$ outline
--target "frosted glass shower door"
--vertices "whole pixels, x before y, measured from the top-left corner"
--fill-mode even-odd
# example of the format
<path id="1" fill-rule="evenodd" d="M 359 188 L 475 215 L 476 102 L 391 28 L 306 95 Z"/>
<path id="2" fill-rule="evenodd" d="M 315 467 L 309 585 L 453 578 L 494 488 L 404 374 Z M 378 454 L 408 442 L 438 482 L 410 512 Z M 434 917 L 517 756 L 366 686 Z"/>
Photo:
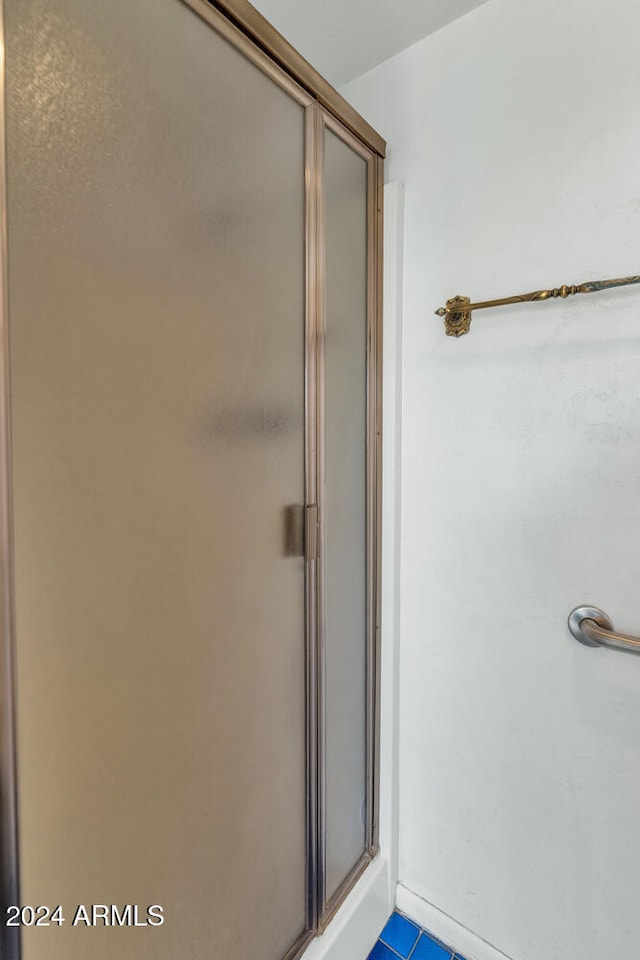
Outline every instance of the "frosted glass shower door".
<path id="1" fill-rule="evenodd" d="M 324 909 L 330 914 L 375 847 L 374 801 L 375 679 L 375 544 L 376 538 L 375 461 L 375 339 L 376 333 L 374 293 L 375 163 L 372 153 L 329 116 L 323 115 L 321 142 L 323 160 L 324 326 L 323 535 L 323 669 L 324 682 L 322 724 L 325 762 L 323 772 L 324 820 Z"/>
<path id="2" fill-rule="evenodd" d="M 239 42 L 228 42 L 230 26 L 205 3 L 200 7 L 215 29 L 181 0 L 5 0 L 7 68 L 8 211 L 17 678 L 17 744 L 22 904 L 61 906 L 65 923 L 23 930 L 23 960 L 178 960 L 279 960 L 307 929 L 305 560 L 286 545 L 287 508 L 305 503 L 305 120 L 310 98 Z M 141 926 L 71 923 L 79 906 L 137 906 L 141 924 L 151 904 L 164 908 L 163 925 Z"/>

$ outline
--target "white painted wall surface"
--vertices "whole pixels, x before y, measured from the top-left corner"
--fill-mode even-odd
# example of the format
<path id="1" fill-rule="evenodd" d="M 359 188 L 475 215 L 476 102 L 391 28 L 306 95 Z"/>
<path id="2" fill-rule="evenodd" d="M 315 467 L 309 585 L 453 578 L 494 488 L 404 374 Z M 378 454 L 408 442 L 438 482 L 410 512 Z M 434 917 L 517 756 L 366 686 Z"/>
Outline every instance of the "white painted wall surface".
<path id="1" fill-rule="evenodd" d="M 344 88 L 345 96 L 390 140 L 389 178 L 405 183 L 400 744 L 400 882 L 407 889 L 516 960 L 592 960 L 637 956 L 640 939 L 640 658 L 582 647 L 567 635 L 566 618 L 574 604 L 602 605 L 619 629 L 640 634 L 640 288 L 477 314 L 470 335 L 458 341 L 445 337 L 433 310 L 456 292 L 482 299 L 553 285 L 640 272 L 640 6 L 636 0 L 494 0 Z"/>
<path id="2" fill-rule="evenodd" d="M 333 85 L 344 84 L 392 56 L 418 39 L 438 30 L 486 0 L 347 0 L 270 0 L 254 0 L 253 4 Z"/>

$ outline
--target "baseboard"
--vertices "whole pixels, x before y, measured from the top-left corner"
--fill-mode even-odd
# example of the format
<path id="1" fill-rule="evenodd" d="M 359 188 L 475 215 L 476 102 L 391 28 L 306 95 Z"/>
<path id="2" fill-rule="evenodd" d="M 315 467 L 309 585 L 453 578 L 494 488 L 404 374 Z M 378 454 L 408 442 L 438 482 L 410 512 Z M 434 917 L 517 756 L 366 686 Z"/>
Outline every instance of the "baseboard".
<path id="1" fill-rule="evenodd" d="M 398 884 L 396 897 L 397 909 L 447 945 L 453 948 L 469 960 L 513 960 L 511 958 L 435 906 L 401 884 Z"/>

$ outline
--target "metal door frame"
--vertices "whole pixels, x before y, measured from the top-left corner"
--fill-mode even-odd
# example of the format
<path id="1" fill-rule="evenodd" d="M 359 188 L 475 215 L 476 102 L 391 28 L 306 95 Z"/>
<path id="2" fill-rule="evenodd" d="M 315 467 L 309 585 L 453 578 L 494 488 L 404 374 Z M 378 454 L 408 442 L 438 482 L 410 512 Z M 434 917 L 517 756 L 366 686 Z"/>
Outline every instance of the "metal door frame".
<path id="1" fill-rule="evenodd" d="M 325 636 L 325 605 L 321 563 L 318 570 L 318 737 L 320 757 L 318 772 L 318 836 L 319 846 L 318 897 L 319 931 L 324 930 L 344 900 L 378 851 L 379 819 L 378 811 L 379 801 L 380 582 L 381 564 L 380 537 L 381 511 L 381 439 L 382 391 L 381 387 L 382 293 L 382 228 L 383 160 L 370 146 L 364 143 L 332 113 L 322 106 L 317 106 L 316 167 L 318 190 L 318 274 L 322 279 L 317 292 L 317 306 L 319 335 L 318 410 L 318 479 L 320 528 L 319 532 L 320 554 L 324 559 L 325 528 L 322 495 L 325 473 L 325 306 L 324 217 L 325 195 L 324 157 L 324 132 L 328 129 L 365 161 L 367 169 L 367 344 L 366 371 L 367 382 L 366 493 L 366 638 L 367 660 L 366 691 L 366 787 L 365 810 L 366 824 L 365 847 L 362 855 L 329 899 L 326 895 L 326 843 L 325 689 L 323 671 Z"/>
<path id="2" fill-rule="evenodd" d="M 17 793 L 17 766 L 15 724 L 15 636 L 13 576 L 13 524 L 11 478 L 10 403 L 8 307 L 6 152 L 4 7 L 0 0 L 0 49 L 2 56 L 0 67 L 0 358 L 0 511 L 0 693 L 0 904 L 19 904 L 19 867 Z M 6 928 L 3 916 L 0 928 L 0 955 L 7 960 L 20 960 L 20 928 Z"/>

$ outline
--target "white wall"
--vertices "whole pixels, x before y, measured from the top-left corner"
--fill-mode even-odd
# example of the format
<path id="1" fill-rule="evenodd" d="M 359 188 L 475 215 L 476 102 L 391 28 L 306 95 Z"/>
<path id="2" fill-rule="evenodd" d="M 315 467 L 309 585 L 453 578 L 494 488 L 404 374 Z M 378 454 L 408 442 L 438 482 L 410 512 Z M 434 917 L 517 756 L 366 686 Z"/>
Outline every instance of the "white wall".
<path id="1" fill-rule="evenodd" d="M 404 886 L 516 960 L 592 960 L 636 956 L 640 936 L 640 658 L 580 647 L 564 627 L 569 610 L 580 602 L 603 606 L 618 628 L 640 633 L 640 288 L 477 314 L 470 335 L 458 341 L 445 337 L 433 310 L 456 292 L 482 299 L 553 285 L 640 272 L 640 5 L 634 0 L 494 0 L 356 81 L 342 92 L 390 140 L 389 178 L 405 183 L 400 744 L 400 882 Z"/>

